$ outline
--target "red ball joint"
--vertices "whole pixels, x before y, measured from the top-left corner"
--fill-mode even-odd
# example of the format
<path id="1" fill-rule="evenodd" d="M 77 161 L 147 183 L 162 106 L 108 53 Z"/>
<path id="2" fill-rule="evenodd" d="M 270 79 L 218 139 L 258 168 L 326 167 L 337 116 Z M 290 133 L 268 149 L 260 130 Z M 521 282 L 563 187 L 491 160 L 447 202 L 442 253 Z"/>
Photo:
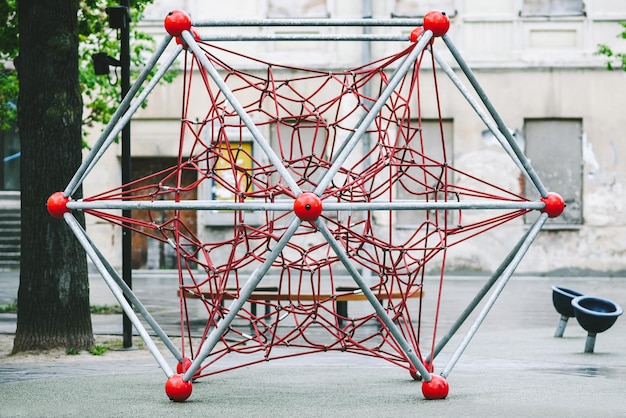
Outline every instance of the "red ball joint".
<path id="1" fill-rule="evenodd" d="M 312 222 L 316 220 L 320 215 L 322 211 L 322 205 L 321 200 L 315 193 L 309 192 L 304 192 L 297 197 L 294 203 L 294 211 L 299 218 L 303 221 L 308 221 Z"/>
<path id="2" fill-rule="evenodd" d="M 542 212 L 547 213 L 550 218 L 554 218 L 560 216 L 565 208 L 565 204 L 563 198 L 559 194 L 550 192 L 552 193 L 548 193 L 546 197 L 541 198 L 541 201 L 546 205 Z"/>
<path id="3" fill-rule="evenodd" d="M 187 50 L 188 46 L 186 42 L 181 38 L 183 37 L 178 37 L 176 38 L 176 42 L 178 45 L 182 45 L 185 50 Z M 199 34 L 196 30 L 192 28 L 191 31 L 193 37 L 195 41 L 200 41 L 200 39 L 201 39 Z"/>
<path id="4" fill-rule="evenodd" d="M 184 357 L 182 362 L 177 363 L 177 373 L 182 374 L 183 374 L 189 369 L 192 364 L 192 360 L 188 357 Z"/>
<path id="5" fill-rule="evenodd" d="M 64 214 L 71 211 L 67 208 L 67 204 L 70 200 L 69 198 L 64 196 L 63 192 L 55 192 L 48 198 L 47 203 L 47 209 L 50 214 L 54 217 L 58 218 L 62 218 Z"/>
<path id="6" fill-rule="evenodd" d="M 438 37 L 442 36 L 447 33 L 450 26 L 450 21 L 445 12 L 441 11 L 431 11 L 426 13 L 423 19 L 423 24 L 424 30 L 430 30 L 433 34 L 433 36 Z"/>
<path id="7" fill-rule="evenodd" d="M 190 368 L 192 364 L 192 360 L 188 357 L 184 357 L 182 362 L 177 363 L 177 365 L 176 369 L 177 373 L 182 374 L 184 375 L 186 371 Z M 200 369 L 198 369 L 195 373 L 192 378 L 192 380 L 195 380 L 199 378 L 200 374 Z"/>
<path id="8" fill-rule="evenodd" d="M 417 42 L 423 33 L 424 32 L 424 28 L 420 26 L 421 27 L 416 27 L 416 28 L 412 30 L 409 40 L 413 43 Z"/>
<path id="9" fill-rule="evenodd" d="M 192 25 L 190 16 L 186 13 L 178 10 L 173 11 L 169 12 L 164 21 L 164 25 L 167 32 L 171 35 L 175 37 L 180 37 L 183 31 L 189 31 Z"/>
<path id="10" fill-rule="evenodd" d="M 192 392 L 193 386 L 191 381 L 183 381 L 183 374 L 174 374 L 168 378 L 165 385 L 165 389 L 166 393 L 170 400 L 177 402 L 183 402 L 188 399 Z"/>
<path id="11" fill-rule="evenodd" d="M 441 399 L 445 399 L 447 397 L 449 390 L 449 386 L 447 380 L 443 376 L 437 375 L 431 375 L 431 380 L 422 382 L 422 392 L 425 398 L 429 400 Z"/>

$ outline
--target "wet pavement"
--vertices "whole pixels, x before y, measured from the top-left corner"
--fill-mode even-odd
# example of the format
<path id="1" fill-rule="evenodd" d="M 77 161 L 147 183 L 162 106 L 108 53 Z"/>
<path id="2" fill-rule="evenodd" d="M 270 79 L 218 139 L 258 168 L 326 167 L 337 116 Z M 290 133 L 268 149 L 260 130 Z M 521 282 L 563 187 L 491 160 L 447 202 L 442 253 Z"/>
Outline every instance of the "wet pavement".
<path id="1" fill-rule="evenodd" d="M 183 405 L 170 402 L 163 391 L 165 377 L 145 348 L 123 356 L 110 353 L 100 357 L 83 354 L 52 362 L 8 362 L 0 365 L 0 416 L 170 416 L 174 415 L 241 416 L 535 416 L 626 416 L 626 319 L 619 318 L 613 327 L 597 336 L 594 353 L 583 353 L 587 334 L 574 319 L 570 319 L 563 338 L 553 337 L 559 319 L 551 300 L 551 284 L 561 285 L 585 294 L 607 298 L 626 307 L 626 278 L 588 277 L 534 277 L 516 276 L 507 285 L 490 313 L 448 377 L 450 392 L 446 400 L 428 401 L 422 396 L 420 383 L 409 378 L 405 370 L 378 359 L 337 352 L 278 360 L 219 374 L 196 382 L 191 396 Z M 132 288 L 168 333 L 176 333 L 178 311 L 174 277 L 166 272 L 136 272 Z M 445 279 L 440 324 L 441 336 L 487 279 L 479 276 L 455 276 Z M 94 333 L 101 335 L 118 335 L 122 331 L 121 315 L 93 315 Z M 15 302 L 18 280 L 16 273 L 0 273 L 0 305 Z M 117 304 L 100 277 L 90 276 L 92 306 Z M 435 370 L 443 368 L 476 317 L 474 313 L 435 361 Z M 10 334 L 15 332 L 15 314 L 0 314 L 0 334 Z M 426 284 L 425 311 L 435 299 Z M 234 355 L 223 360 L 235 364 L 240 360 Z M 359 302 L 349 309 L 359 309 Z M 175 361 L 166 356 L 173 366 Z"/>

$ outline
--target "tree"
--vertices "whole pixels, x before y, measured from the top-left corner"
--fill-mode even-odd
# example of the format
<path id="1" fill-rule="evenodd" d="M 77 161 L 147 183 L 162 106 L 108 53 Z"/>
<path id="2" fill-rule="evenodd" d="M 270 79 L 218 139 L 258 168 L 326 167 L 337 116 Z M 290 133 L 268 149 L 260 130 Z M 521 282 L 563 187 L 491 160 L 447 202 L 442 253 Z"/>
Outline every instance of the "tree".
<path id="1" fill-rule="evenodd" d="M 597 53 L 600 55 L 605 55 L 608 59 L 606 64 L 608 70 L 614 70 L 615 66 L 614 65 L 616 60 L 619 68 L 626 71 L 626 53 L 622 52 L 614 52 L 608 45 L 604 44 L 599 44 Z M 624 21 L 619 23 L 622 27 L 622 31 L 617 38 L 626 39 L 626 21 Z"/>
<path id="2" fill-rule="evenodd" d="M 66 184 L 81 162 L 83 105 L 79 83 L 78 60 L 78 19 L 79 0 L 35 0 L 18 2 L 19 54 L 15 61 L 19 79 L 18 120 L 22 154 L 21 177 L 22 242 L 17 327 L 13 352 L 61 347 L 88 349 L 94 344 L 89 304 L 89 288 L 85 253 L 62 219 L 53 218 L 47 213 L 45 203 L 48 197 Z"/>
<path id="3" fill-rule="evenodd" d="M 18 296 L 18 322 L 13 352 L 59 347 L 89 349 L 94 343 L 91 324 L 87 267 L 85 253 L 62 220 L 53 218 L 47 213 L 45 204 L 48 197 L 66 185 L 80 163 L 83 144 L 81 131 L 83 124 L 106 123 L 120 101 L 119 88 L 110 84 L 106 78 L 96 78 L 88 61 L 95 50 L 119 55 L 119 43 L 107 28 L 106 6 L 119 4 L 112 0 L 21 0 L 16 7 L 16 0 L 0 0 L 0 96 L 0 129 L 8 127 L 17 116 L 21 145 L 22 250 Z M 142 53 L 151 43 L 151 39 L 140 32 L 133 32 L 134 46 L 133 62 L 138 65 Z M 131 1 L 132 19 L 137 22 L 145 6 L 154 0 Z M 1 63 L 14 58 L 17 73 Z M 84 218 L 78 213 L 78 220 L 84 225 Z M 6 103 L 17 102 L 17 108 Z M 86 119 L 82 118 L 85 107 Z M 81 197 L 79 192 L 72 197 Z"/>

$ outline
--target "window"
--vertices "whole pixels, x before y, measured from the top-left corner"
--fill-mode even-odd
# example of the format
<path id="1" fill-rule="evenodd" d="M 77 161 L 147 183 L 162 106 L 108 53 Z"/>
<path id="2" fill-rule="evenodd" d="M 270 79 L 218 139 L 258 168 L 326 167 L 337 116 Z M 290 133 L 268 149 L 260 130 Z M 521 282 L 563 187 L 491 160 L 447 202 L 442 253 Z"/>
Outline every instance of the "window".
<path id="1" fill-rule="evenodd" d="M 326 0 L 268 0 L 267 18 L 325 18 L 329 17 Z"/>
<path id="2" fill-rule="evenodd" d="M 526 148 L 526 154 L 539 177 L 549 191 L 559 193 L 563 198 L 567 206 L 562 216 L 548 220 L 548 224 L 557 225 L 581 225 L 583 220 L 582 207 L 582 181 L 583 177 L 582 152 L 582 119 L 526 119 L 524 125 Z M 524 183 L 525 195 L 531 199 L 538 199 L 539 195 L 527 178 Z M 536 212 L 531 212 L 526 219 L 528 223 L 536 218 Z"/>
<path id="3" fill-rule="evenodd" d="M 583 0 L 524 0 L 522 11 L 520 12 L 520 16 L 525 17 L 544 17 L 567 16 L 574 16 L 585 15 Z"/>
<path id="4" fill-rule="evenodd" d="M 215 172 L 220 181 L 213 180 L 205 182 L 201 192 L 201 198 L 210 200 L 231 202 L 240 200 L 237 198 L 238 191 L 245 192 L 251 192 L 253 187 L 250 176 L 250 170 L 254 168 L 254 149 L 252 135 L 245 126 L 239 127 L 240 122 L 238 118 L 234 119 L 224 126 L 216 127 L 210 136 L 205 137 L 206 143 L 214 143 L 216 154 L 208 160 L 206 169 Z M 233 217 L 232 210 L 213 210 L 202 212 L 202 224 L 210 226 L 226 226 L 232 223 Z M 259 220 L 256 212 L 244 212 L 246 222 L 253 225 L 258 224 Z M 204 129 L 205 135 L 209 135 L 211 129 Z"/>

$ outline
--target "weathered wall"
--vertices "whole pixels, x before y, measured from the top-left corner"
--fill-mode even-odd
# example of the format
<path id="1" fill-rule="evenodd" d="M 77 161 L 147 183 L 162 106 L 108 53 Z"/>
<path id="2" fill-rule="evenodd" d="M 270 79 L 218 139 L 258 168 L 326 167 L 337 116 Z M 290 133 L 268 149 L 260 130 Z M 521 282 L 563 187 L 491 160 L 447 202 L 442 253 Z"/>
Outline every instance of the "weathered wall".
<path id="1" fill-rule="evenodd" d="M 626 181 L 626 168 L 619 159 L 626 153 L 626 134 L 623 125 L 626 106 L 626 72 L 606 72 L 602 59 L 594 55 L 597 43 L 609 43 L 615 48 L 626 49 L 615 37 L 620 29 L 616 22 L 626 18 L 626 5 L 608 0 L 585 1 L 587 15 L 556 19 L 518 18 L 522 0 L 498 1 L 446 1 L 455 6 L 456 12 L 449 34 L 471 66 L 490 99 L 511 130 L 523 132 L 525 118 L 581 118 L 583 125 L 583 178 L 582 185 L 583 223 L 575 228 L 549 230 L 542 233 L 520 267 L 519 272 L 547 272 L 568 270 L 612 272 L 625 271 L 626 226 L 622 214 L 626 208 L 626 200 L 621 197 Z M 453 120 L 453 161 L 459 168 L 485 178 L 493 178 L 511 190 L 520 191 L 519 172 L 499 146 L 482 138 L 483 124 L 452 85 L 440 74 L 440 93 L 443 116 Z M 150 98 L 149 107 L 139 112 L 133 121 L 133 154 L 144 156 L 176 154 L 181 84 L 177 79 L 173 84 L 159 87 Z M 227 46 L 269 61 L 288 62 L 325 68 L 339 68 L 360 64 L 363 52 L 361 45 L 344 43 L 332 45 L 281 45 L 247 42 Z M 489 271 L 494 269 L 528 226 L 519 220 L 500 228 L 492 235 L 471 240 L 468 244 L 450 249 L 449 269 Z M 189 11 L 194 19 L 215 18 L 263 18 L 268 10 L 266 2 L 253 0 L 225 2 L 216 7 L 214 2 L 176 1 L 157 1 L 147 15 L 145 26 L 155 34 L 162 33 L 161 24 L 164 11 L 172 7 Z M 115 186 L 119 180 L 118 172 L 120 152 L 117 148 L 85 185 L 86 194 Z M 106 255 L 115 260 L 121 237 L 117 230 L 91 222 L 90 233 Z M 332 17 L 360 17 L 362 0 L 326 2 Z M 390 0 L 373 3 L 374 17 L 387 17 L 397 4 Z M 435 117 L 436 113 L 427 88 L 423 95 L 424 117 Z M 402 47 L 387 43 L 372 45 L 372 53 L 375 57 Z M 261 31 L 254 28 L 231 28 L 224 31 Z M 391 29 L 397 32 L 409 33 L 407 29 Z"/>

